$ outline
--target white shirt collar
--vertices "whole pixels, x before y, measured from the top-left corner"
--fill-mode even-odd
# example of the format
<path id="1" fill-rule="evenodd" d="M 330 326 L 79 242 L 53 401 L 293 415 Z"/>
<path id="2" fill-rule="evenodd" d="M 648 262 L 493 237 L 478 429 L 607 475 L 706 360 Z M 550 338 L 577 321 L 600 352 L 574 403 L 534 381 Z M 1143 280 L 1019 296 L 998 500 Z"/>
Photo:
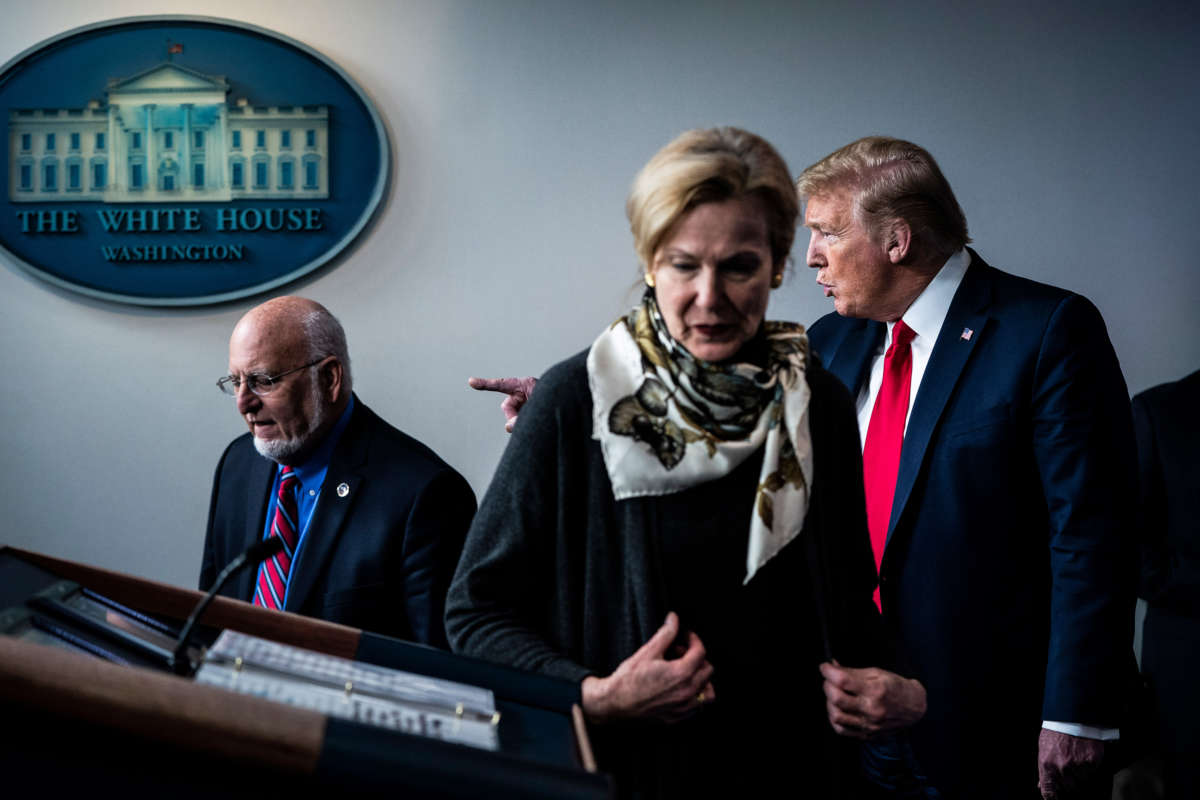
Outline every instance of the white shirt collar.
<path id="1" fill-rule="evenodd" d="M 904 323 L 932 346 L 935 341 L 948 313 L 950 305 L 970 263 L 970 255 L 965 249 L 961 249 L 949 258 L 922 292 L 902 315 Z M 888 323 L 888 339 L 890 340 L 894 323 Z"/>
<path id="2" fill-rule="evenodd" d="M 903 315 L 902 319 L 917 335 L 911 344 L 912 366 L 907 424 L 935 344 L 952 302 L 970 263 L 970 254 L 964 249 L 951 256 Z M 861 437 L 864 444 L 872 410 L 882 383 L 885 351 L 891 344 L 895 322 L 888 322 L 885 338 L 880 344 L 873 358 L 868 379 L 861 388 L 857 400 L 857 410 Z"/>

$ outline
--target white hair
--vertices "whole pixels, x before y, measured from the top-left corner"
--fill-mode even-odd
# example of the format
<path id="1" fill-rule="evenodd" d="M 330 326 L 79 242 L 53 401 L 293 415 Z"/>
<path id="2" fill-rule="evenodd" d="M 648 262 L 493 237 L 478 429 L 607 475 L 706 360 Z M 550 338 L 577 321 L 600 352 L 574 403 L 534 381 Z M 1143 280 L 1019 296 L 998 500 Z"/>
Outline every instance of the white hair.
<path id="1" fill-rule="evenodd" d="M 301 323 L 309 351 L 308 360 L 316 360 L 331 356 L 336 357 L 342 365 L 344 390 L 348 394 L 352 389 L 351 364 L 345 332 L 340 322 L 324 308 L 318 308 L 305 313 L 301 319 Z"/>

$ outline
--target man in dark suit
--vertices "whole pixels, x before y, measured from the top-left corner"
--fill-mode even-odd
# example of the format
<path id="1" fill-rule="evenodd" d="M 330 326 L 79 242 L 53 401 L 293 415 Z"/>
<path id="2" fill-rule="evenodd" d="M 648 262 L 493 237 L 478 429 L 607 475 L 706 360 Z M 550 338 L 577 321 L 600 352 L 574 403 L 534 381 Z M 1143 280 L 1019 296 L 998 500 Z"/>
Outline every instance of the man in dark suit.
<path id="1" fill-rule="evenodd" d="M 1099 312 L 1081 296 L 995 270 L 968 248 L 967 222 L 947 182 L 928 152 L 907 142 L 873 136 L 848 145 L 805 170 L 799 181 L 811 235 L 806 259 L 836 309 L 809 329 L 812 347 L 857 398 L 871 534 L 880 573 L 879 603 L 903 665 L 928 688 L 928 714 L 912 731 L 916 758 L 945 797 L 996 798 L 1050 797 L 1103 796 L 1106 776 L 1100 766 L 1107 744 L 1119 737 L 1121 690 L 1131 660 L 1133 583 L 1131 546 L 1134 445 L 1126 386 Z M 831 704 L 855 712 L 855 703 L 835 687 L 826 689 Z"/>
<path id="2" fill-rule="evenodd" d="M 476 506 L 468 483 L 429 448 L 386 423 L 351 393 L 350 359 L 342 326 L 323 306 L 301 297 L 279 297 L 250 310 L 237 324 L 230 339 L 229 374 L 217 384 L 236 398 L 237 408 L 251 430 L 229 444 L 216 469 L 199 588 L 208 590 L 220 569 L 255 541 L 277 535 L 286 543 L 281 553 L 232 580 L 222 593 L 257 604 L 300 613 L 401 638 L 446 647 L 443 617 L 445 596 Z"/>
<path id="3" fill-rule="evenodd" d="M 1149 680 L 1154 700 L 1160 743 L 1165 760 L 1164 797 L 1200 797 L 1200 765 L 1195 757 L 1200 753 L 1200 691 L 1196 679 L 1196 658 L 1200 651 L 1200 519 L 1193 504 L 1200 489 L 1200 427 L 1194 422 L 1200 405 L 1200 370 L 1176 382 L 1157 386 L 1136 396 L 1132 404 L 1140 467 L 1142 508 L 1142 579 L 1139 593 L 1148 602 L 1143 631 L 1143 670 Z"/>

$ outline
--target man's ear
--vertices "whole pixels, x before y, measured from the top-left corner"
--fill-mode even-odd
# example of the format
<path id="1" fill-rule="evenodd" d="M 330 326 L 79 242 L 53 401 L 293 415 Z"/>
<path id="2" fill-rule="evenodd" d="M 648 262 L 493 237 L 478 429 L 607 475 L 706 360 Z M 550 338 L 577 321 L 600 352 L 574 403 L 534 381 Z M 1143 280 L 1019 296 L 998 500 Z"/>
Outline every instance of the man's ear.
<path id="1" fill-rule="evenodd" d="M 333 404 L 338 400 L 342 393 L 344 374 L 344 367 L 335 356 L 328 361 L 319 368 L 319 377 L 322 389 L 328 403 Z"/>
<path id="2" fill-rule="evenodd" d="M 890 264 L 900 264 L 905 262 L 911 253 L 912 241 L 911 228 L 905 220 L 897 220 L 890 225 L 885 240 L 885 245 Z"/>

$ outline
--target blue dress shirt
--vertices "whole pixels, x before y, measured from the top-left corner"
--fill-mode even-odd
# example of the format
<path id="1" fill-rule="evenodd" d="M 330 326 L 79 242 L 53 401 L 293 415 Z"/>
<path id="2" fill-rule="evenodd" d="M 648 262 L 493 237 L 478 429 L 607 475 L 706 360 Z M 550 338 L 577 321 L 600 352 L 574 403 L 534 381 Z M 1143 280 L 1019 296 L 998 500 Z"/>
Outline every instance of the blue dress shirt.
<path id="1" fill-rule="evenodd" d="M 354 400 L 352 396 L 347 406 L 330 432 L 306 461 L 291 468 L 298 478 L 296 487 L 299 522 L 299 538 L 289 571 L 289 579 L 284 598 L 284 609 L 287 604 L 287 594 L 290 590 L 290 575 L 295 574 L 296 566 L 303 553 L 307 529 L 320 497 L 333 451 L 350 419 L 354 408 Z M 278 466 L 270 492 L 263 535 L 264 540 L 271 535 L 271 524 L 274 517 L 282 466 Z"/>

